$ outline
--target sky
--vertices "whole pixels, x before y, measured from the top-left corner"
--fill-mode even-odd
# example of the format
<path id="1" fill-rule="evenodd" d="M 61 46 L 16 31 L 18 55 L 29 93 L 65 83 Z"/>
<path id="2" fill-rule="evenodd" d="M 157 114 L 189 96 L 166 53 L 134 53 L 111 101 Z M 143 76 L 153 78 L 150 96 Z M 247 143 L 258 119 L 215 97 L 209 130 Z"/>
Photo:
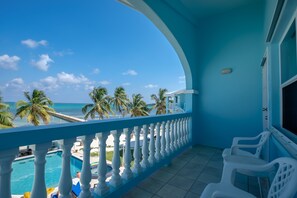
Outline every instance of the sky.
<path id="1" fill-rule="evenodd" d="M 76 103 L 85 103 L 90 102 L 89 93 L 95 87 L 102 86 L 107 88 L 109 95 L 113 95 L 114 89 L 119 86 L 123 86 L 130 98 L 134 94 L 139 93 L 143 95 L 146 102 L 151 102 L 150 95 L 158 92 L 159 88 L 165 88 L 169 91 L 184 89 L 185 85 L 184 71 L 175 51 L 163 34 L 142 14 L 114 0 L 91 0 L 87 1 L 75 0 L 28 0 L 24 1 L 14 0 L 3 0 L 0 7 L 0 91 L 4 101 L 11 102 L 25 99 L 22 92 L 37 89 L 44 90 L 46 94 L 53 102 Z"/>

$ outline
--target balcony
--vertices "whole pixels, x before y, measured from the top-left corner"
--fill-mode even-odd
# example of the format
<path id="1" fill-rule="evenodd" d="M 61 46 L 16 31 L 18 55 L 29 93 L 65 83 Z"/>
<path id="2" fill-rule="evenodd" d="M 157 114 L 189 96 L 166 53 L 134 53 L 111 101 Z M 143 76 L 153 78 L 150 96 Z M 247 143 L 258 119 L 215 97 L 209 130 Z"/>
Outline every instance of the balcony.
<path id="1" fill-rule="evenodd" d="M 45 173 L 46 155 L 53 141 L 57 141 L 62 151 L 62 169 L 58 187 L 60 193 L 60 197 L 71 197 L 72 180 L 70 168 L 71 149 L 78 136 L 82 140 L 83 146 L 83 161 L 81 175 L 80 179 L 81 189 L 80 197 L 118 197 L 147 177 L 152 173 L 165 165 L 170 163 L 172 159 L 190 147 L 191 143 L 191 113 L 176 114 L 126 119 L 96 121 L 92 121 L 84 123 L 77 123 L 58 125 L 10 129 L 3 131 L 0 135 L 1 142 L 9 142 L 9 144 L 0 144 L 0 198 L 11 198 L 11 183 L 12 163 L 18 153 L 20 146 L 28 145 L 32 148 L 34 156 L 34 179 L 31 194 L 31 198 L 39 198 L 46 197 Z M 90 162 L 90 147 L 91 143 L 96 136 L 99 141 L 99 161 L 97 173 L 98 183 L 95 188 L 91 189 L 90 184 L 92 177 Z M 106 158 L 106 143 L 107 137 L 111 134 L 114 139 L 112 165 L 112 175 L 109 181 L 107 181 L 106 174 L 107 169 Z M 119 140 L 121 135 L 125 136 L 124 151 L 124 166 L 120 168 L 120 147 Z M 133 144 L 134 150 L 133 156 L 135 165 L 131 166 L 131 134 L 135 136 Z M 140 136 L 144 137 L 143 138 L 140 145 Z"/>

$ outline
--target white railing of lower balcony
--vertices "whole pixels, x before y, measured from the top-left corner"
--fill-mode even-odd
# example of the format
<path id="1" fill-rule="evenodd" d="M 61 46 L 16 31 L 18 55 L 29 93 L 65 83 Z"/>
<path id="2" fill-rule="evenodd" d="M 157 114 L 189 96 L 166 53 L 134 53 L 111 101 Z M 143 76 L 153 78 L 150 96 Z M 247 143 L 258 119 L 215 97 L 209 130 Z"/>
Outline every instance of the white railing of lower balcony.
<path id="1" fill-rule="evenodd" d="M 165 164 L 169 164 L 172 158 L 185 149 L 190 146 L 191 138 L 191 113 L 183 113 L 178 114 L 111 120 L 93 121 L 82 123 L 75 123 L 58 125 L 9 129 L 1 131 L 0 136 L 0 198 L 11 198 L 11 183 L 12 163 L 19 151 L 19 146 L 27 145 L 31 145 L 35 159 L 35 175 L 31 194 L 31 198 L 46 198 L 45 171 L 46 155 L 53 141 L 58 139 L 62 153 L 62 170 L 59 185 L 60 198 L 71 198 L 72 180 L 70 170 L 70 165 L 71 149 L 78 136 L 82 139 L 83 146 L 83 162 L 80 180 L 81 188 L 80 198 L 95 197 L 115 197 L 119 196 L 156 170 Z M 95 137 L 98 137 L 99 143 L 98 184 L 91 194 L 90 182 L 92 177 L 90 163 L 90 144 Z M 114 149 L 112 161 L 112 175 L 108 183 L 106 179 L 107 166 L 106 161 L 106 142 L 107 138 L 110 134 L 114 137 Z M 125 135 L 124 167 L 122 173 L 120 170 L 120 149 L 119 140 L 122 133 Z M 131 168 L 131 154 L 130 150 L 131 136 L 131 132 L 135 135 L 134 150 L 134 166 Z M 143 134 L 142 147 L 140 143 L 140 134 Z"/>

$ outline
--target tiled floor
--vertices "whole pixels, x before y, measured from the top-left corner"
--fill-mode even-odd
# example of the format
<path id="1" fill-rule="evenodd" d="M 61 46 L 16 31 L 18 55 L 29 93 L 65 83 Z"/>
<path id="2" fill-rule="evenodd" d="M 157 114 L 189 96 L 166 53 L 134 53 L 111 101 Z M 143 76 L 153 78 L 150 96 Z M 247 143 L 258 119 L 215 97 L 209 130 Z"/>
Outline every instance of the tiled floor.
<path id="1" fill-rule="evenodd" d="M 209 147 L 201 146 L 197 146 L 191 149 L 190 149 L 179 156 L 173 160 L 171 165 L 167 167 L 162 168 L 156 172 L 122 197 L 127 198 L 147 198 L 151 197 L 178 198 L 183 198 L 181 197 L 189 198 L 194 197 L 198 198 L 207 184 L 212 182 L 216 183 L 220 181 L 223 165 L 222 150 L 217 149 Z"/>

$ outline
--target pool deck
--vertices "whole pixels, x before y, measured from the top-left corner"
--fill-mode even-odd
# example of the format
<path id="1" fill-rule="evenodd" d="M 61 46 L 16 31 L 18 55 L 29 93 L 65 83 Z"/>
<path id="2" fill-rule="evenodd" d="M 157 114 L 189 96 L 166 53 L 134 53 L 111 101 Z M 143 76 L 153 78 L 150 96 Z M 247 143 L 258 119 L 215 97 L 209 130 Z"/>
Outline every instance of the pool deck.
<path id="1" fill-rule="evenodd" d="M 154 173 L 123 196 L 123 198 L 149 198 L 151 197 L 156 198 L 160 197 L 169 198 L 195 198 L 199 197 L 208 183 L 216 183 L 220 182 L 223 166 L 222 150 L 210 147 L 202 146 L 195 146 L 175 158 L 169 166 L 162 168 Z M 258 187 L 255 184 L 254 178 L 248 180 L 245 182 L 238 181 L 236 186 L 247 190 L 255 195 L 259 195 Z"/>

